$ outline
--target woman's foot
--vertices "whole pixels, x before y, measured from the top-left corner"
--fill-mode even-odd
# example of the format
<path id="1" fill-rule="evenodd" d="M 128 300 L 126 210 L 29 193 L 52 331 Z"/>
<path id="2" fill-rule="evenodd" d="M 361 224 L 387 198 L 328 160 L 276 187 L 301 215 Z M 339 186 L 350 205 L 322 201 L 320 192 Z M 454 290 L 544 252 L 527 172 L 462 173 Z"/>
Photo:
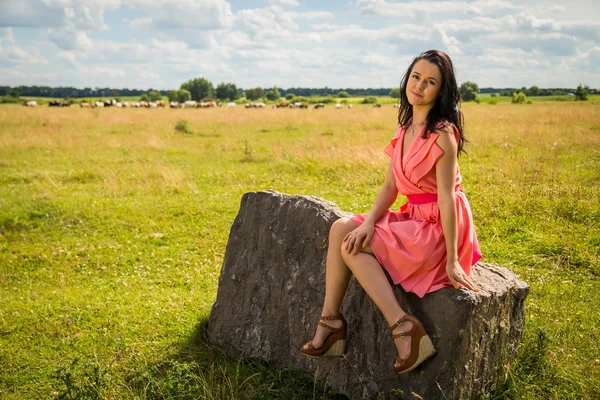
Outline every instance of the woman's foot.
<path id="1" fill-rule="evenodd" d="M 346 321 L 342 315 L 340 314 L 333 316 L 322 316 L 319 321 L 312 341 L 307 343 L 301 348 L 301 352 L 308 357 L 317 358 L 328 356 L 342 356 L 345 348 L 345 343 L 347 327 Z"/>
<path id="2" fill-rule="evenodd" d="M 412 370 L 428 358 L 435 354 L 435 349 L 431 341 L 420 320 L 412 315 L 405 313 L 391 328 L 398 355 L 398 357 L 394 366 L 396 371 L 400 373 L 404 373 Z"/>
<path id="3" fill-rule="evenodd" d="M 309 342 L 304 345 L 302 349 L 308 350 L 311 343 L 313 349 L 320 349 L 323 345 L 325 341 L 332 333 L 332 331 L 325 328 L 319 324 L 316 329 L 313 339 Z M 336 320 L 329 320 L 324 322 L 333 329 L 339 329 L 343 327 L 343 322 L 340 318 Z"/>
<path id="4" fill-rule="evenodd" d="M 409 335 L 405 336 L 401 336 L 394 338 L 394 343 L 400 360 L 408 360 L 411 354 L 411 347 L 412 337 Z M 402 333 L 402 332 L 407 333 L 411 331 L 413 324 L 410 320 L 404 320 L 401 324 L 397 325 L 397 327 L 392 330 L 392 335 L 396 335 Z M 399 368 L 400 364 L 397 359 L 395 363 L 395 368 Z M 405 312 L 404 314 L 400 316 L 399 320 L 402 320 L 406 314 Z"/>

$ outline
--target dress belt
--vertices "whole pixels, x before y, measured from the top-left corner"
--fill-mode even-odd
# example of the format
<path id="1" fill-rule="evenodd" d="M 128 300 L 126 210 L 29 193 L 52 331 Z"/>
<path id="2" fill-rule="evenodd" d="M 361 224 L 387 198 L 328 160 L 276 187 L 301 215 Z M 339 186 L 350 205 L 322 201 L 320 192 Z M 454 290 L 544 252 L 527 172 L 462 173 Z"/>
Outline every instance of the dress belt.
<path id="1" fill-rule="evenodd" d="M 419 205 L 437 202 L 438 201 L 438 197 L 437 193 L 419 193 L 421 194 L 406 195 L 407 199 L 408 199 L 408 203 L 415 205 Z M 457 187 L 455 192 L 463 192 L 462 187 Z"/>

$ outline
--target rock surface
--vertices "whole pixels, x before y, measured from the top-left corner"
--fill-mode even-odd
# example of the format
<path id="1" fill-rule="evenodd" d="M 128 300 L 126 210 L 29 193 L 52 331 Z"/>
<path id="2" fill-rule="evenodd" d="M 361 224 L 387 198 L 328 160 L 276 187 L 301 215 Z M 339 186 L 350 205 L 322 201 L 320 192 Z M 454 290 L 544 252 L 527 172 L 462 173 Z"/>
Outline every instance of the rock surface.
<path id="1" fill-rule="evenodd" d="M 476 293 L 462 289 L 446 288 L 427 295 L 422 299 L 395 286 L 396 296 L 404 309 L 420 318 L 431 337 L 437 353 L 414 371 L 403 375 L 395 374 L 393 367 L 396 351 L 384 317 L 353 277 L 341 308 L 349 324 L 345 357 L 312 360 L 299 354 L 301 346 L 311 338 L 321 311 L 325 287 L 325 265 L 329 228 L 336 219 L 346 215 L 334 204 L 315 197 L 287 195 L 271 191 L 247 193 L 243 196 L 239 212 L 232 226 L 220 277 L 217 298 L 212 309 L 208 326 L 209 341 L 232 356 L 267 361 L 276 366 L 303 371 L 312 375 L 323 385 L 352 399 L 375 398 L 382 393 L 387 398 L 413 398 L 413 393 L 425 399 L 467 399 L 476 397 L 495 383 L 507 365 L 514 360 L 524 325 L 524 302 L 530 288 L 506 268 L 478 262 L 473 268 L 471 278 L 481 291 Z"/>

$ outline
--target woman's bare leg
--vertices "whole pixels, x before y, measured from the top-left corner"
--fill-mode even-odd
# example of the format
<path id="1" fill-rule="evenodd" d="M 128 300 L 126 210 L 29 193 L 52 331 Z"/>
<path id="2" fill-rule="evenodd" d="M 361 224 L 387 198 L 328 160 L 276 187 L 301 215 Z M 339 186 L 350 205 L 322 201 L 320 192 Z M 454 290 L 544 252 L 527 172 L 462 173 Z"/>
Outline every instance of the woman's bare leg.
<path id="1" fill-rule="evenodd" d="M 392 325 L 405 314 L 404 310 L 400 306 L 393 292 L 392 287 L 385 274 L 382 267 L 374 256 L 366 252 L 359 252 L 355 255 L 349 253 L 342 247 L 341 249 L 342 257 L 346 265 L 350 268 L 357 280 L 366 292 L 382 312 L 388 324 Z M 396 339 L 395 343 L 399 354 L 402 359 L 407 359 L 410 355 L 410 350 L 411 338 L 407 336 Z M 393 333 L 397 333 L 410 330 L 412 326 L 411 322 L 407 322 L 395 329 Z"/>
<path id="2" fill-rule="evenodd" d="M 334 222 L 329 233 L 329 240 L 327 257 L 326 262 L 326 285 L 325 298 L 321 316 L 330 316 L 339 314 L 341 304 L 351 276 L 351 271 L 346 265 L 344 261 L 340 250 L 343 239 L 346 235 L 357 227 L 349 218 L 345 217 Z M 331 332 L 318 325 L 312 343 L 314 348 L 320 348 L 326 338 Z M 327 325 L 337 328 L 341 327 L 342 321 L 327 321 Z"/>

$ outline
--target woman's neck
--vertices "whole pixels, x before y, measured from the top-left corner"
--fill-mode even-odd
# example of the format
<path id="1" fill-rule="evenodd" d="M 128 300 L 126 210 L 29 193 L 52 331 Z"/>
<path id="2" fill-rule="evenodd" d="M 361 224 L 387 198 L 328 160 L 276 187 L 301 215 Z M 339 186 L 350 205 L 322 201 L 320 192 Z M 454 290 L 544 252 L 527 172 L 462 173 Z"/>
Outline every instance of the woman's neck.
<path id="1" fill-rule="evenodd" d="M 423 106 L 417 107 L 413 106 L 412 124 L 414 125 L 418 125 L 424 123 L 432 107 L 433 106 Z"/>

